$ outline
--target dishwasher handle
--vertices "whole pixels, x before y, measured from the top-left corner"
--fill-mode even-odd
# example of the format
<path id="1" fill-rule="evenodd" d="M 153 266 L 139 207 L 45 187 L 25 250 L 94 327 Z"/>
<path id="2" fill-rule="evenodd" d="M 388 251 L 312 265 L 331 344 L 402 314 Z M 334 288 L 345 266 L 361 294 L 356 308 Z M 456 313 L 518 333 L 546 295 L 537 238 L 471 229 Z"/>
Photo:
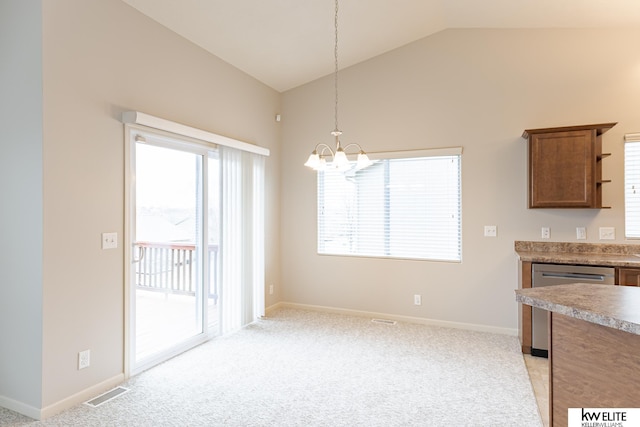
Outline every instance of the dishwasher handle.
<path id="1" fill-rule="evenodd" d="M 551 272 L 542 272 L 541 274 L 543 278 L 553 278 L 573 280 L 574 279 L 594 281 L 598 281 L 602 282 L 605 280 L 605 276 L 601 274 L 576 273 L 570 273 L 566 272 L 562 273 L 558 272 L 559 273 Z"/>

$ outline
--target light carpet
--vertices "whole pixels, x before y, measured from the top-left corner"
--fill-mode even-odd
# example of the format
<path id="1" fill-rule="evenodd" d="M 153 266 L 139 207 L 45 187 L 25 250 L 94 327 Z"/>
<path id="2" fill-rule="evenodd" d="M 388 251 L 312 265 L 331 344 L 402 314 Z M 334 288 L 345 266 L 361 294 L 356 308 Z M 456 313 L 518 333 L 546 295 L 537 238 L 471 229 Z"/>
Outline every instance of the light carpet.
<path id="1" fill-rule="evenodd" d="M 287 308 L 283 308 L 229 336 L 215 339 L 131 379 L 124 384 L 131 391 L 95 408 L 79 405 L 44 421 L 38 422 L 0 408 L 0 424 L 22 426 L 355 426 L 542 426 L 536 403 L 517 338 L 503 335 L 404 323 L 392 325 L 376 323 L 367 318 Z"/>

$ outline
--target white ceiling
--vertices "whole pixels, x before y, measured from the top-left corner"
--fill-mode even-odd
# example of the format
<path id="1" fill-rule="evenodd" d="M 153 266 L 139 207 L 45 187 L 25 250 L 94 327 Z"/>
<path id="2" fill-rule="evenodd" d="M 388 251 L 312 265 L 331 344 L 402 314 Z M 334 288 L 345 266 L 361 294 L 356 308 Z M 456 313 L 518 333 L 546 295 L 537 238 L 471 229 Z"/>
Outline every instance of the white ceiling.
<path id="1" fill-rule="evenodd" d="M 122 0 L 146 15 L 220 58 L 279 91 L 284 91 L 332 73 L 334 68 L 334 0 Z M 339 7 L 339 64 L 342 69 L 447 28 L 589 28 L 640 27 L 640 0 L 341 0 Z"/>

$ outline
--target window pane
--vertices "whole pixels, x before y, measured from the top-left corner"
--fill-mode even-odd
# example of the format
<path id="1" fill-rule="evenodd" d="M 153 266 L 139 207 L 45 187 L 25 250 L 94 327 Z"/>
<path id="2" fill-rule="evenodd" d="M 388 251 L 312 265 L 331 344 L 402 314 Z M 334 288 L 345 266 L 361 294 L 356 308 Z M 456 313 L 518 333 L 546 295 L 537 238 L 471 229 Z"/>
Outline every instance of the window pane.
<path id="1" fill-rule="evenodd" d="M 640 141 L 635 142 L 629 142 L 625 143 L 625 164 L 624 168 L 625 176 L 625 234 L 627 238 L 640 238 Z"/>
<path id="2" fill-rule="evenodd" d="M 318 252 L 322 254 L 353 255 L 453 261 L 461 261 L 461 228 L 460 155 L 415 158 L 383 160 L 361 171 L 340 172 L 335 170 L 327 170 L 318 174 Z"/>

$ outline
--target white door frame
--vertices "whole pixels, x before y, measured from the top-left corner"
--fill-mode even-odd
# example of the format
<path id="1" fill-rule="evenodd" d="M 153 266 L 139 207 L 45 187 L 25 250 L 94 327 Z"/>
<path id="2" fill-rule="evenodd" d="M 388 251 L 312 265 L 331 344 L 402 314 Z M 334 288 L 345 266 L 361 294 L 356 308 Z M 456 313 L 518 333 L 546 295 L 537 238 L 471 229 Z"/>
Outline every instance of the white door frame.
<path id="1" fill-rule="evenodd" d="M 203 332 L 194 336 L 175 347 L 147 360 L 138 367 L 135 363 L 135 289 L 132 278 L 135 273 L 133 258 L 139 254 L 134 254 L 132 237 L 135 232 L 135 161 L 136 135 L 151 140 L 154 145 L 175 148 L 202 156 L 202 191 L 203 195 L 202 205 L 203 253 L 207 255 L 208 239 L 208 181 L 208 153 L 218 147 L 214 144 L 206 143 L 199 140 L 135 124 L 125 123 L 125 207 L 124 232 L 124 373 L 127 378 L 185 351 L 210 339 L 212 335 L 208 330 L 208 311 L 206 306 L 209 292 L 209 262 L 201 262 L 203 271 L 201 307 Z"/>

